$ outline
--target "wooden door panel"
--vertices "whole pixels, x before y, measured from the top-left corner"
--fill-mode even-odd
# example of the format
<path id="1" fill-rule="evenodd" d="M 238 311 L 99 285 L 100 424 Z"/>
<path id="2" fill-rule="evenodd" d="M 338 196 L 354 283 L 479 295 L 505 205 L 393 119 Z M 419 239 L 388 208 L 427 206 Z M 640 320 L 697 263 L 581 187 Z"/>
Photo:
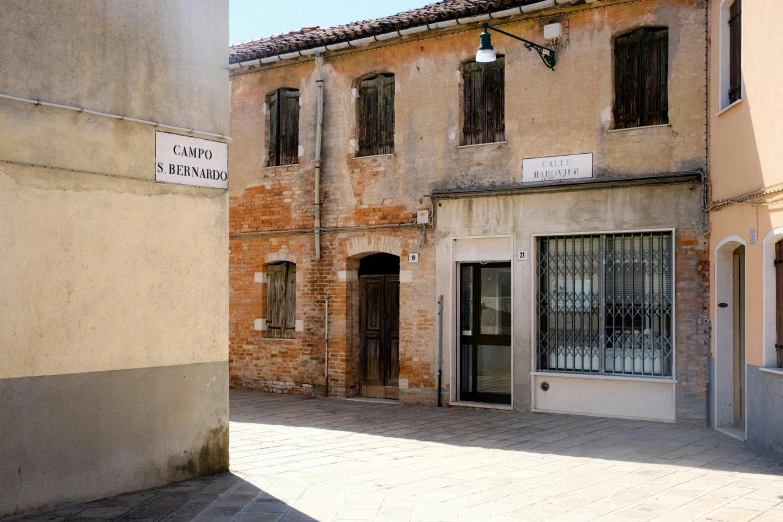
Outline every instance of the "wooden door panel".
<path id="1" fill-rule="evenodd" d="M 362 354 L 363 359 L 362 370 L 363 383 L 367 385 L 384 385 L 382 368 L 383 346 L 383 320 L 384 276 L 362 276 L 360 285 L 361 301 L 361 322 Z"/>
<path id="2" fill-rule="evenodd" d="M 387 276 L 386 285 L 386 313 L 387 323 L 386 327 L 387 333 L 386 343 L 388 347 L 388 371 L 386 384 L 395 387 L 399 385 L 399 276 Z"/>

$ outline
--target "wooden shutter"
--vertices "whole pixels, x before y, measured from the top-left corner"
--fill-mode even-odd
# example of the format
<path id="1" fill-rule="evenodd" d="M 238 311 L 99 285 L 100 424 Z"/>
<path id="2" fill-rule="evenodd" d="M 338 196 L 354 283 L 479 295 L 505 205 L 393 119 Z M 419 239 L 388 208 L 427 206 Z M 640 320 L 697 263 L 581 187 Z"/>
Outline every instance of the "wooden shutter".
<path id="1" fill-rule="evenodd" d="M 484 106 L 483 70 L 480 63 L 474 61 L 464 64 L 463 71 L 463 145 L 470 145 L 482 142 L 482 124 L 483 120 L 482 113 Z"/>
<path id="2" fill-rule="evenodd" d="M 379 145 L 378 154 L 390 154 L 394 152 L 394 120 L 395 116 L 394 107 L 395 85 L 394 75 L 378 75 L 378 114 L 377 118 L 378 122 L 378 143 Z"/>
<path id="3" fill-rule="evenodd" d="M 463 65 L 463 144 L 467 145 L 505 141 L 504 112 L 504 57 L 498 56 L 495 62 L 481 63 L 473 61 Z"/>
<path id="4" fill-rule="evenodd" d="M 659 125 L 668 123 L 668 29 L 644 29 L 642 36 L 641 83 L 644 87 L 641 97 L 641 107 L 640 125 Z"/>
<path id="5" fill-rule="evenodd" d="M 361 81 L 359 87 L 359 119 L 358 123 L 359 133 L 359 156 L 367 156 L 383 154 L 390 154 L 394 152 L 394 75 L 386 75 L 383 74 Z"/>
<path id="6" fill-rule="evenodd" d="M 268 282 L 267 297 L 267 337 L 276 338 L 293 338 L 295 330 L 296 269 L 294 263 L 285 262 L 274 265 L 269 265 L 267 269 Z"/>
<path id="7" fill-rule="evenodd" d="M 269 118 L 268 117 L 269 125 L 268 166 L 274 166 L 280 165 L 279 152 L 279 116 L 278 91 L 275 91 L 267 95 L 267 102 Z"/>
<path id="8" fill-rule="evenodd" d="M 378 89 L 378 76 L 360 81 L 359 104 L 359 156 L 369 156 L 378 154 L 379 142 L 378 119 L 378 104 L 379 100 Z"/>
<path id="9" fill-rule="evenodd" d="M 741 31 L 741 0 L 735 0 L 730 8 L 729 19 L 729 46 L 730 50 L 729 63 L 729 102 L 732 103 L 740 99 L 741 95 L 741 42 L 742 38 Z"/>
<path id="10" fill-rule="evenodd" d="M 775 244 L 775 259 L 776 293 L 776 344 L 777 366 L 783 368 L 783 241 L 780 241 Z"/>
<path id="11" fill-rule="evenodd" d="M 639 79 L 641 72 L 640 62 L 641 58 L 641 29 L 630 34 L 616 38 L 614 47 L 615 65 L 615 85 L 614 116 L 614 127 L 619 129 L 639 126 Z"/>
<path id="12" fill-rule="evenodd" d="M 484 63 L 485 89 L 485 96 L 486 110 L 483 137 L 485 143 L 500 142 L 505 141 L 504 112 L 504 57 L 498 56 L 494 62 Z"/>
<path id="13" fill-rule="evenodd" d="M 294 89 L 280 89 L 278 97 L 279 99 L 279 114 L 280 118 L 279 122 L 280 144 L 280 165 L 285 165 L 296 164 L 298 160 L 299 103 L 299 91 Z"/>

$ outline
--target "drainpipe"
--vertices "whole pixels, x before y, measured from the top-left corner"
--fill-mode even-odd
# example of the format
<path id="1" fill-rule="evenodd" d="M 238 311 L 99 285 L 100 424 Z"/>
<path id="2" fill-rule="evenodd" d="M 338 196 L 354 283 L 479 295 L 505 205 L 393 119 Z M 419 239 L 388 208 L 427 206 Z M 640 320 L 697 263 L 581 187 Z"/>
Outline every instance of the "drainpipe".
<path id="1" fill-rule="evenodd" d="M 328 337 L 328 316 L 329 300 L 329 296 L 330 295 L 326 294 L 325 305 L 325 326 L 324 331 L 325 353 L 325 397 L 328 398 L 329 385 L 328 382 L 328 362 L 329 358 Z"/>
<path id="2" fill-rule="evenodd" d="M 705 385 L 706 405 L 706 425 L 709 429 L 711 425 L 711 410 L 710 405 L 711 393 L 711 380 L 710 380 L 712 364 L 711 363 L 711 336 L 712 326 L 710 321 L 706 324 L 707 344 L 706 354 L 707 358 L 706 379 Z"/>
<path id="3" fill-rule="evenodd" d="M 314 205 L 315 218 L 314 223 L 315 261 L 320 261 L 321 257 L 321 245 L 320 241 L 321 231 L 321 206 L 320 183 L 321 159 L 322 126 L 323 122 L 323 81 L 321 68 L 323 63 L 323 58 L 320 53 L 316 53 L 315 59 L 317 74 L 317 109 L 316 132 L 315 157 Z"/>
<path id="4" fill-rule="evenodd" d="M 439 330 L 438 339 L 438 371 L 437 394 L 437 406 L 441 408 L 441 393 L 442 371 L 442 334 L 443 326 L 442 328 L 443 318 L 442 319 L 443 311 L 443 295 L 439 296 L 438 305 Z"/>

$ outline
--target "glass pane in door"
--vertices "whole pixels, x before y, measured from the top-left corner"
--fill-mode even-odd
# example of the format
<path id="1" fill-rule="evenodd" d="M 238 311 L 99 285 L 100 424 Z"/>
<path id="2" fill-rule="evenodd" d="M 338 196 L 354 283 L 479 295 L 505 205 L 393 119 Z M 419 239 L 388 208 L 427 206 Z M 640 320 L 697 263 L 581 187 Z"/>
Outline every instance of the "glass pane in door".
<path id="1" fill-rule="evenodd" d="M 460 400 L 510 404 L 511 394 L 511 263 L 465 263 L 460 265 L 460 281 L 459 326 L 460 334 L 459 381 Z"/>

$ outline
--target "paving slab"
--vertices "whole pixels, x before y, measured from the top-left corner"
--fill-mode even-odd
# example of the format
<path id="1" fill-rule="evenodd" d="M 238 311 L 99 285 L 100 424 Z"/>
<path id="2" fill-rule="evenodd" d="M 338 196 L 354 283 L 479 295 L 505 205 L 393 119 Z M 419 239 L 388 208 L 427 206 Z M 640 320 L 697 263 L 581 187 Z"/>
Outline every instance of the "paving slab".
<path id="1" fill-rule="evenodd" d="M 783 459 L 755 452 L 740 442 L 710 429 L 679 425 L 561 415 L 523 414 L 493 410 L 419 407 L 379 402 L 320 399 L 232 390 L 230 396 L 230 472 L 6 520 L 77 522 L 92 520 L 236 522 L 327 521 L 405 522 L 422 521 L 654 521 L 783 522 Z"/>

